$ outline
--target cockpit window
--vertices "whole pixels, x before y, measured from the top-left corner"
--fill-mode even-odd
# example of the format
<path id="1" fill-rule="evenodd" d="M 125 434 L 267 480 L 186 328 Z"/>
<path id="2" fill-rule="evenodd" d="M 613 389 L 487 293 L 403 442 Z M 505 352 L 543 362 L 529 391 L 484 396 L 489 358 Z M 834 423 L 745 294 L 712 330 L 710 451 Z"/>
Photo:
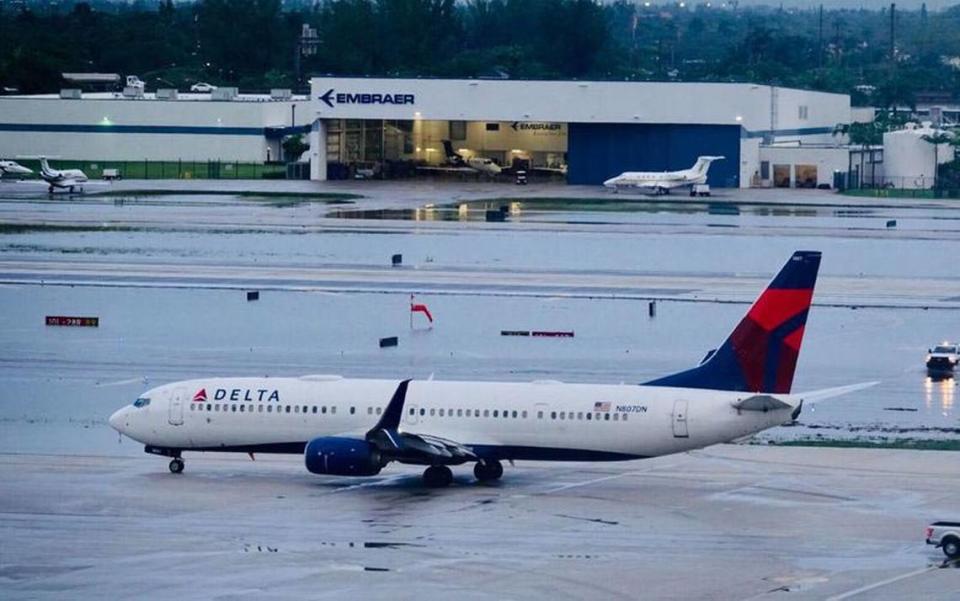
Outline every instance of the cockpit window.
<path id="1" fill-rule="evenodd" d="M 954 346 L 943 345 L 939 345 L 935 347 L 933 352 L 938 353 L 956 353 L 956 347 Z"/>
<path id="2" fill-rule="evenodd" d="M 147 407 L 150 403 L 150 398 L 139 398 L 134 401 L 133 406 L 138 408 Z"/>

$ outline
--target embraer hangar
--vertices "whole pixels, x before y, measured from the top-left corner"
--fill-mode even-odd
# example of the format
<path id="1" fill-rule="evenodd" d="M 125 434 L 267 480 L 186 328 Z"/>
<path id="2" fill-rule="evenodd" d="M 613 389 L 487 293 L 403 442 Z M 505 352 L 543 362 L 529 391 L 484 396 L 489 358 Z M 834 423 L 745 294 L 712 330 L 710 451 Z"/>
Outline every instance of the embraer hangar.
<path id="1" fill-rule="evenodd" d="M 832 136 L 836 124 L 851 122 L 850 96 L 751 84 L 729 83 L 682 83 L 338 78 L 320 77 L 311 80 L 311 108 L 315 119 L 310 137 L 311 179 L 322 180 L 339 176 L 328 172 L 328 166 L 367 162 L 375 165 L 414 164 L 426 168 L 450 164 L 445 145 L 464 158 L 475 156 L 489 158 L 500 165 L 566 173 L 568 183 L 595 185 L 624 171 L 658 171 L 690 168 L 699 155 L 722 155 L 727 158 L 711 167 L 709 184 L 721 187 L 746 187 L 763 178 L 759 147 L 773 144 L 812 145 L 837 143 Z"/>

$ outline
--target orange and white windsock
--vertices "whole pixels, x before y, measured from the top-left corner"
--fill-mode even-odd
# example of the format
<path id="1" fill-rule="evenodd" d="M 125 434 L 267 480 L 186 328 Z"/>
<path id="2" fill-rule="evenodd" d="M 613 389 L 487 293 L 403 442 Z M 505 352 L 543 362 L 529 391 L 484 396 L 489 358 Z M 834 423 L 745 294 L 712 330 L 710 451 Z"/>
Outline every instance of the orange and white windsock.
<path id="1" fill-rule="evenodd" d="M 411 294 L 410 299 L 410 312 L 413 313 L 419 312 L 424 314 L 432 325 L 433 322 L 433 318 L 431 313 L 426 305 L 422 303 L 416 303 L 415 298 L 413 294 Z"/>

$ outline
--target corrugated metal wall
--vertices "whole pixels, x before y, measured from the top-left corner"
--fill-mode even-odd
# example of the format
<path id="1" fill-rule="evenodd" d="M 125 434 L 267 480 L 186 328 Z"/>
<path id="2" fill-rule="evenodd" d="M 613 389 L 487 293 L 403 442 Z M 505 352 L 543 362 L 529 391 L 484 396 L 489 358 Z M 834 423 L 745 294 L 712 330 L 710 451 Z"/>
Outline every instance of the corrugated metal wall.
<path id="1" fill-rule="evenodd" d="M 625 171 L 657 171 L 685 169 L 691 167 L 699 155 L 723 155 L 726 159 L 712 164 L 707 183 L 717 187 L 737 187 L 739 183 L 739 172 L 741 127 L 736 125 L 638 124 L 598 124 L 570 123 L 568 131 L 568 184 L 596 185 Z"/>

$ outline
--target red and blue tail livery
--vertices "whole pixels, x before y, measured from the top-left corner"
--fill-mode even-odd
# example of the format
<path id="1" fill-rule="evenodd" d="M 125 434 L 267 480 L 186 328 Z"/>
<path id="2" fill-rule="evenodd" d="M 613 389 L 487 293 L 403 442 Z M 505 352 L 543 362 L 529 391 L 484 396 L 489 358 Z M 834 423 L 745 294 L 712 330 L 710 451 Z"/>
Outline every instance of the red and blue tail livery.
<path id="1" fill-rule="evenodd" d="M 790 392 L 822 254 L 817 251 L 796 251 L 723 344 L 698 367 L 650 381 L 647 385 L 656 386 L 786 394 Z"/>

